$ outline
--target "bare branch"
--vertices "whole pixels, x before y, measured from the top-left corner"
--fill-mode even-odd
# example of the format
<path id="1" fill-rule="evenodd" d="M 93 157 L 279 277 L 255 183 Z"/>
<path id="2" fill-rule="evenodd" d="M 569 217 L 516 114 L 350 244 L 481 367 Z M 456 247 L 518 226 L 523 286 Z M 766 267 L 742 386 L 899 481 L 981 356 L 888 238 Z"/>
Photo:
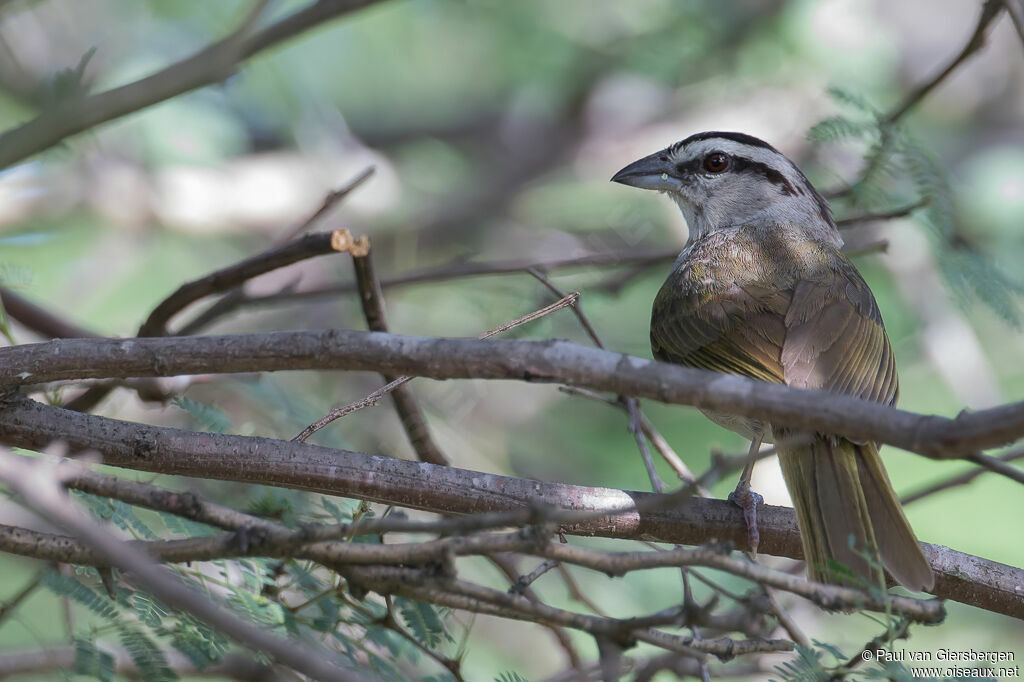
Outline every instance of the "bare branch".
<path id="1" fill-rule="evenodd" d="M 103 123 L 142 109 L 189 91 L 222 81 L 234 73 L 245 59 L 327 21 L 372 4 L 378 0 L 316 0 L 304 8 L 260 30 L 252 30 L 255 12 L 248 14 L 234 33 L 191 56 L 140 80 L 99 93 L 70 101 L 44 112 L 34 119 L 0 135 L 0 168 L 4 168 L 53 146 L 68 137 Z"/>
<path id="2" fill-rule="evenodd" d="M 971 56 L 980 50 L 985 45 L 987 29 L 1004 7 L 1004 0 L 985 0 L 977 25 L 961 52 L 940 72 L 930 80 L 925 82 L 908 95 L 884 118 L 884 122 L 890 125 L 898 121 L 912 108 Z"/>
<path id="3" fill-rule="evenodd" d="M 361 409 L 375 405 L 380 399 L 411 381 L 415 377 L 410 375 L 403 375 L 392 380 L 384 386 L 365 397 L 348 405 L 338 408 L 334 408 L 326 415 L 307 427 L 291 440 L 297 442 L 304 442 L 314 433 L 336 420 Z M 579 296 L 578 292 L 574 292 L 561 300 L 543 308 L 513 320 L 481 334 L 478 338 L 482 340 L 487 339 L 526 323 L 533 321 L 572 304 Z"/>
<path id="4" fill-rule="evenodd" d="M 926 198 L 912 204 L 897 208 L 879 212 L 857 214 L 839 219 L 835 221 L 837 226 L 841 229 L 848 229 L 856 225 L 872 222 L 889 220 L 904 217 L 927 205 L 929 200 Z"/>
<path id="5" fill-rule="evenodd" d="M 332 191 L 327 194 L 319 207 L 306 219 L 282 235 L 274 244 L 281 245 L 290 242 L 309 229 L 319 221 L 350 194 L 357 189 L 371 177 L 375 171 L 375 167 L 369 166 L 343 186 Z"/>
<path id="6" fill-rule="evenodd" d="M 459 262 L 447 265 L 414 270 L 401 274 L 381 277 L 380 282 L 383 289 L 472 277 L 525 273 L 532 268 L 544 273 L 554 270 L 596 267 L 611 267 L 671 263 L 678 255 L 679 247 L 666 249 L 643 249 L 628 253 L 619 252 L 597 253 L 578 257 L 538 261 L 530 259 L 477 262 Z M 245 305 L 265 305 L 335 298 L 340 295 L 355 293 L 355 284 L 341 283 L 305 291 L 284 293 L 250 298 Z"/>
<path id="7" fill-rule="evenodd" d="M 70 322 L 31 302 L 7 288 L 0 288 L 0 301 L 8 315 L 30 330 L 42 336 L 50 338 L 86 338 L 99 336 Z"/>
<path id="8" fill-rule="evenodd" d="M 921 499 L 951 488 L 967 485 L 981 475 L 991 470 L 984 468 L 974 468 L 963 473 L 953 476 L 934 484 L 905 495 L 901 498 L 901 502 L 904 506 Z M 999 456 L 1000 461 L 1009 462 L 1024 459 L 1024 448 L 1019 448 Z"/>
<path id="9" fill-rule="evenodd" d="M 436 464 L 448 464 L 449 460 L 435 442 L 426 423 L 426 418 L 410 387 L 404 382 L 396 383 L 396 377 L 385 373 L 382 377 L 389 386 L 394 385 L 391 389 L 391 395 L 395 408 L 409 441 L 420 460 Z M 365 254 L 359 255 L 353 254 L 353 265 L 362 309 L 369 330 L 375 332 L 389 332 L 382 290 L 374 270 L 372 252 L 368 250 Z M 305 440 L 308 436 L 305 431 L 300 435 L 299 440 Z"/>
<path id="10" fill-rule="evenodd" d="M 538 506 L 576 511 L 582 520 L 558 522 L 564 533 L 626 538 L 642 538 L 663 542 L 696 545 L 713 540 L 743 545 L 747 534 L 741 511 L 729 502 L 694 498 L 666 509 L 660 503 L 661 497 L 645 493 L 532 481 L 263 438 L 205 434 L 127 423 L 21 400 L 0 411 L 0 437 L 10 444 L 33 448 L 63 438 L 73 447 L 101 451 L 106 464 L 139 470 L 272 485 L 352 497 L 447 514 L 469 514 L 465 519 L 444 519 L 436 523 L 466 529 L 536 522 Z M 1024 582 L 1024 571 L 935 545 L 922 545 L 938 578 L 934 594 L 1024 619 L 1024 596 L 1014 590 Z M 765 505 L 758 511 L 762 553 L 799 558 L 800 546 L 795 519 L 790 509 Z M 488 547 L 489 551 L 529 551 L 537 546 L 534 540 Z M 346 543 L 347 552 L 373 552 L 382 546 Z M 554 544 L 540 555 L 547 558 L 566 560 Z M 410 521 L 382 519 L 396 528 L 413 528 Z M 742 572 L 762 569 L 738 559 Z M 764 583 L 787 589 L 787 585 L 764 579 Z M 504 513 L 488 519 L 488 512 Z M 429 547 L 406 552 L 428 552 Z"/>
<path id="11" fill-rule="evenodd" d="M 324 655 L 295 640 L 285 641 L 238 618 L 210 595 L 201 595 L 186 586 L 174 575 L 156 564 L 150 559 L 112 536 L 63 495 L 58 483 L 59 472 L 49 460 L 34 460 L 0 449 L 0 478 L 34 509 L 56 524 L 72 532 L 90 546 L 109 563 L 131 573 L 132 580 L 167 604 L 189 612 L 202 621 L 248 647 L 265 653 L 296 670 L 318 679 L 347 682 L 365 679 L 361 675 L 341 668 L 328 661 Z"/>
<path id="12" fill-rule="evenodd" d="M 138 335 L 144 337 L 162 336 L 168 334 L 167 325 L 171 318 L 186 307 L 204 297 L 217 293 L 228 291 L 251 279 L 276 269 L 318 256 L 327 255 L 338 252 L 338 241 L 346 231 L 338 230 L 312 234 L 244 260 L 182 285 L 172 294 L 155 307 L 139 330 Z"/>
<path id="13" fill-rule="evenodd" d="M 559 341 L 438 339 L 344 330 L 319 330 L 199 337 L 120 339 L 68 339 L 0 348 L 0 386 L 12 387 L 63 380 L 310 369 L 360 370 L 437 378 L 511 379 L 542 383 L 559 383 L 748 416 L 802 430 L 845 435 L 853 439 L 878 441 L 938 459 L 966 457 L 977 450 L 1002 445 L 1024 436 L 1024 401 L 975 412 L 963 412 L 953 419 L 916 414 L 869 401 L 827 392 L 806 390 L 648 360 Z"/>

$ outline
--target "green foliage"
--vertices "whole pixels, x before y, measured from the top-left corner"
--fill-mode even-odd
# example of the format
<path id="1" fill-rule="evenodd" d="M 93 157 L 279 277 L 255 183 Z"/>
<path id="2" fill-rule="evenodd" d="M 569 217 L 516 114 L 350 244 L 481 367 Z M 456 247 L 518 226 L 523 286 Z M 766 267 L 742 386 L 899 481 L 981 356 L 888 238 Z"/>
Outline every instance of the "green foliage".
<path id="1" fill-rule="evenodd" d="M 443 621 L 433 606 L 425 603 L 400 597 L 395 597 L 394 602 L 400 613 L 404 622 L 410 629 L 417 640 L 431 648 L 438 647 L 445 639 L 449 642 L 454 641 L 450 635 Z"/>
<path id="2" fill-rule="evenodd" d="M 146 631 L 134 624 L 126 623 L 118 628 L 119 640 L 137 668 L 142 679 L 152 682 L 173 682 L 179 678 L 170 667 L 160 647 L 147 635 Z"/>
<path id="3" fill-rule="evenodd" d="M 136 536 L 153 541 L 158 537 L 136 514 L 132 506 L 119 500 L 87 494 L 75 491 L 74 496 L 77 500 L 85 504 L 94 515 L 101 520 L 108 521 Z"/>
<path id="4" fill-rule="evenodd" d="M 529 680 L 518 673 L 513 671 L 505 671 L 494 678 L 494 682 L 529 682 Z"/>
<path id="5" fill-rule="evenodd" d="M 797 658 L 787 661 L 775 667 L 775 669 L 785 682 L 825 682 L 830 679 L 831 673 L 826 667 L 822 660 L 825 653 L 816 644 L 814 647 L 805 647 L 801 645 L 796 646 Z"/>
<path id="6" fill-rule="evenodd" d="M 92 640 L 76 636 L 73 641 L 75 650 L 74 673 L 91 676 L 102 682 L 108 682 L 114 678 L 115 660 L 112 655 L 99 649 Z"/>
<path id="7" fill-rule="evenodd" d="M 225 433 L 231 430 L 231 424 L 230 417 L 222 410 L 216 406 L 206 405 L 183 396 L 172 399 L 172 405 L 188 413 L 195 423 L 197 429 L 212 433 Z"/>
<path id="8" fill-rule="evenodd" d="M 1005 271 L 971 245 L 963 236 L 959 225 L 955 193 L 947 173 L 925 144 L 921 143 L 899 122 L 891 123 L 864 97 L 850 90 L 834 87 L 828 92 L 849 113 L 829 117 L 814 125 L 807 136 L 814 142 L 848 142 L 862 147 L 864 165 L 856 182 L 847 189 L 845 197 L 852 206 L 865 210 L 885 210 L 920 202 L 924 205 L 914 216 L 926 227 L 938 266 L 955 299 L 964 307 L 980 300 L 1006 321 L 1018 327 L 1023 321 L 1020 304 L 1024 291 L 1024 281 L 1017 275 Z"/>
<path id="9" fill-rule="evenodd" d="M 129 600 L 139 620 L 151 628 L 156 629 L 162 626 L 163 617 L 167 615 L 169 611 L 164 605 L 147 594 L 137 592 L 132 594 Z"/>
<path id="10" fill-rule="evenodd" d="M 202 623 L 185 614 L 181 614 L 170 634 L 170 644 L 189 659 L 193 664 L 200 668 L 220 660 L 229 648 L 229 643 L 226 637 Z"/>
<path id="11" fill-rule="evenodd" d="M 48 570 L 42 574 L 42 583 L 57 595 L 67 597 L 87 608 L 91 612 L 105 619 L 116 620 L 119 614 L 118 609 L 115 604 L 107 595 L 101 594 L 94 589 L 85 585 L 75 578 L 64 575 L 54 570 Z"/>

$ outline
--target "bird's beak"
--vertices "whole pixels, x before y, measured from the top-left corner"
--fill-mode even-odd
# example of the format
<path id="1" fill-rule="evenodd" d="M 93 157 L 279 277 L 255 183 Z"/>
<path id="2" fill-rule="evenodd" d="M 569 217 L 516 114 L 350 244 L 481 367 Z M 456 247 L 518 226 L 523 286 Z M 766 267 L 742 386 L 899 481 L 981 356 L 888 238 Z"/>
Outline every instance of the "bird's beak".
<path id="1" fill-rule="evenodd" d="M 611 181 L 638 188 L 663 191 L 676 190 L 680 187 L 681 182 L 676 173 L 676 169 L 668 162 L 661 159 L 665 156 L 665 152 L 658 152 L 641 159 L 623 168 L 612 177 Z"/>

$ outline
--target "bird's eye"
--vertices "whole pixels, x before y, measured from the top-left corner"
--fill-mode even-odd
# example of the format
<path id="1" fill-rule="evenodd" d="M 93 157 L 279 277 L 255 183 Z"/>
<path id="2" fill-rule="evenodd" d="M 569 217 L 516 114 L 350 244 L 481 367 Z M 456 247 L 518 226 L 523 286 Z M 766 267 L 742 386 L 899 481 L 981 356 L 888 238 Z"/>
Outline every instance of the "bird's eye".
<path id="1" fill-rule="evenodd" d="M 719 152 L 715 152 L 708 155 L 704 158 L 703 165 L 704 169 L 710 173 L 720 173 L 726 170 L 729 164 L 729 158 L 726 154 Z"/>

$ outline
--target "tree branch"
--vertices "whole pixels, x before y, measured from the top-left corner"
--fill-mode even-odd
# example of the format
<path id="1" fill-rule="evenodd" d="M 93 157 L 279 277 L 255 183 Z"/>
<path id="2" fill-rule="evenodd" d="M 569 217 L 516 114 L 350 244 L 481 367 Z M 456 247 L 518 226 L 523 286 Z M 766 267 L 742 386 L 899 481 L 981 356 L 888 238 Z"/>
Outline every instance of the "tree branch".
<path id="1" fill-rule="evenodd" d="M 448 464 L 449 460 L 435 442 L 427 425 L 424 413 L 412 392 L 411 387 L 406 384 L 401 384 L 392 389 L 391 396 L 396 411 L 410 443 L 420 460 L 436 464 Z M 382 290 L 375 274 L 371 250 L 361 255 L 352 254 L 353 263 L 360 301 L 368 329 L 375 332 L 389 332 Z M 395 375 L 383 374 L 385 383 L 390 384 L 396 380 Z"/>
<path id="2" fill-rule="evenodd" d="M 377 0 L 318 0 L 304 8 L 260 30 L 252 30 L 251 23 L 255 17 L 247 16 L 236 31 L 222 40 L 212 44 L 193 55 L 140 80 L 99 93 L 71 100 L 41 114 L 36 118 L 0 135 L 0 168 L 4 168 L 53 146 L 70 136 L 189 91 L 222 81 L 234 73 L 242 62 L 257 53 L 302 33 L 322 23 L 377 2 Z"/>
<path id="3" fill-rule="evenodd" d="M 972 34 L 961 51 L 944 69 L 931 79 L 922 84 L 912 92 L 883 119 L 885 123 L 891 125 L 901 118 L 966 60 L 984 46 L 988 28 L 1004 7 L 1004 0 L 985 0 L 978 22 Z"/>
<path id="4" fill-rule="evenodd" d="M 541 383 L 559 383 L 752 417 L 793 428 L 887 443 L 934 458 L 965 457 L 980 449 L 1002 445 L 1024 436 L 1024 401 L 976 412 L 963 412 L 953 419 L 915 414 L 869 401 L 826 392 L 807 390 L 647 360 L 561 341 L 481 340 L 426 338 L 343 330 L 318 330 L 201 337 L 118 339 L 68 339 L 0 348 L 0 386 L 14 387 L 62 380 L 313 369 L 338 369 L 445 378 L 513 379 Z M 1024 480 L 1024 472 L 1005 471 L 1017 480 Z"/>
<path id="5" fill-rule="evenodd" d="M 131 573 L 132 580 L 166 604 L 185 611 L 248 647 L 265 653 L 294 669 L 314 678 L 339 682 L 356 682 L 364 679 L 362 675 L 340 668 L 319 652 L 298 641 L 287 641 L 236 617 L 225 607 L 209 595 L 201 595 L 181 582 L 178 578 L 140 552 L 112 536 L 96 522 L 63 495 L 58 483 L 59 472 L 50 462 L 18 456 L 0 448 L 0 478 L 34 509 L 57 525 L 74 533 L 108 563 Z"/>
<path id="6" fill-rule="evenodd" d="M 167 325 L 171 318 L 189 305 L 209 295 L 228 291 L 251 279 L 276 269 L 315 257 L 339 252 L 339 243 L 345 243 L 346 230 L 310 234 L 239 262 L 182 285 L 173 293 L 156 306 L 137 332 L 140 337 L 164 336 L 168 333 Z"/>
<path id="7" fill-rule="evenodd" d="M 582 519 L 559 522 L 565 533 L 624 538 L 641 538 L 662 542 L 697 545 L 713 540 L 744 546 L 747 530 L 740 510 L 724 501 L 693 498 L 667 509 L 660 508 L 658 496 L 647 493 L 539 482 L 270 439 L 198 433 L 129 423 L 20 400 L 0 411 L 0 439 L 15 446 L 37 448 L 58 439 L 76 448 L 91 448 L 103 454 L 105 464 L 146 471 L 272 485 L 357 498 L 447 514 L 470 514 L 469 518 L 443 521 L 479 527 L 488 512 L 515 512 L 514 516 L 497 519 L 502 524 L 528 523 L 538 505 L 587 513 Z M 964 554 L 940 546 L 926 544 L 922 546 L 937 575 L 936 595 L 1024 619 L 1024 596 L 1014 590 L 1024 582 L 1024 570 Z M 790 509 L 765 505 L 758 510 L 762 553 L 799 558 L 800 546 L 794 514 Z M 503 546 L 495 551 L 515 551 L 517 546 Z M 557 549 L 548 558 L 563 560 Z M 380 523 L 411 523 L 384 519 Z"/>

